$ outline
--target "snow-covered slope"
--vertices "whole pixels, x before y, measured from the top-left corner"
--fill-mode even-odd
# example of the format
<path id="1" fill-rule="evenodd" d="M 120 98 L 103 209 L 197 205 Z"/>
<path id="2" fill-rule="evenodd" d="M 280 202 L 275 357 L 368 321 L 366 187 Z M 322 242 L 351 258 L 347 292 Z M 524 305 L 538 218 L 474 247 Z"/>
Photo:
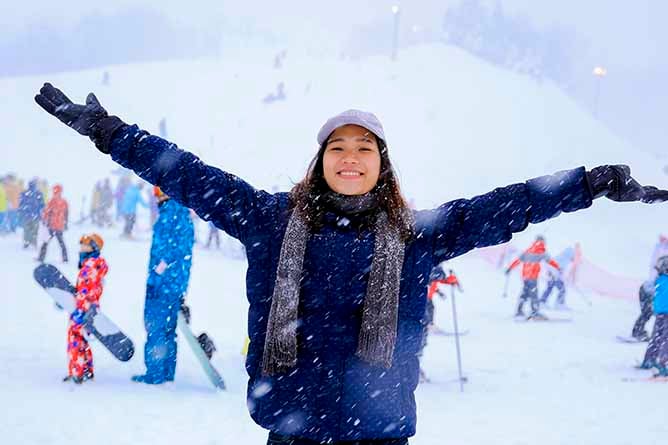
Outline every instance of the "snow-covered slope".
<path id="1" fill-rule="evenodd" d="M 630 163 L 641 181 L 668 183 L 655 160 L 621 142 L 549 83 L 537 84 L 527 78 L 493 68 L 451 47 L 424 45 L 401 53 L 397 64 L 381 58 L 354 61 L 319 59 L 290 52 L 282 70 L 272 69 L 273 51 L 233 54 L 223 62 L 200 61 L 109 67 L 111 85 L 101 86 L 102 71 L 0 80 L 3 169 L 27 177 L 36 174 L 61 183 L 75 208 L 99 177 L 107 176 L 116 167 L 87 141 L 41 111 L 31 99 L 43 81 L 51 81 L 77 101 L 93 90 L 110 112 L 155 133 L 160 119 L 166 116 L 170 140 L 260 187 L 287 189 L 302 176 L 315 150 L 315 134 L 327 116 L 354 106 L 375 111 L 383 122 L 406 195 L 422 208 L 487 191 L 494 187 L 570 167 L 615 162 Z M 55 311 L 31 278 L 33 252 L 20 251 L 18 236 L 0 237 L 0 282 L 7 283 L 5 310 L 0 311 L 0 390 L 4 412 L 0 426 L 2 442 L 59 444 L 94 436 L 99 443 L 263 443 L 266 434 L 251 423 L 244 404 L 245 378 L 240 351 L 245 333 L 244 264 L 198 248 L 195 254 L 190 295 L 196 329 L 207 329 L 219 345 L 216 361 L 228 381 L 228 393 L 212 393 L 192 357 L 182 344 L 175 384 L 152 389 L 129 383 L 130 374 L 142 371 L 143 297 L 149 242 L 123 242 L 114 231 L 104 231 L 111 270 L 103 299 L 103 309 L 137 341 L 138 355 L 127 365 L 115 361 L 95 344 L 96 382 L 77 389 L 58 382 L 65 371 L 65 317 Z M 466 392 L 458 395 L 452 338 L 431 338 L 423 364 L 436 382 L 418 389 L 419 425 L 414 444 L 562 443 L 658 443 L 668 433 L 661 409 L 649 409 L 666 395 L 666 386 L 620 382 L 643 352 L 642 347 L 614 344 L 613 336 L 628 331 L 638 308 L 633 303 L 595 298 L 591 309 L 574 294 L 569 297 L 576 310 L 572 324 L 520 325 L 510 321 L 514 300 L 500 299 L 503 279 L 475 256 L 454 261 L 467 293 L 459 299 L 462 324 L 472 332 L 463 339 L 465 370 L 470 379 Z M 665 228 L 665 207 L 599 202 L 591 209 L 543 224 L 515 238 L 520 247 L 541 231 L 556 251 L 579 239 L 587 257 L 617 273 L 643 278 L 655 236 Z M 267 105 L 260 100 L 283 80 L 288 100 Z M 72 250 L 80 233 L 91 228 L 74 226 L 65 236 Z M 447 302 L 437 308 L 437 322 L 449 325 Z M 56 259 L 54 245 L 49 258 Z"/>

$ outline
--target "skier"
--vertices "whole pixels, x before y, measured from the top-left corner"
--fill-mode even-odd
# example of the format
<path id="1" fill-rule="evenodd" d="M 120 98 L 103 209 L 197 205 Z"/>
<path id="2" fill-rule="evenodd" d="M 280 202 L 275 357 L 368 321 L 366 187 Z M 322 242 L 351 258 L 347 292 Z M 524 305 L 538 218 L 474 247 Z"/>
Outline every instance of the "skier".
<path id="1" fill-rule="evenodd" d="M 147 334 L 147 339 L 144 350 L 146 374 L 133 376 L 132 380 L 149 384 L 159 384 L 174 380 L 176 362 L 177 346 L 175 341 L 178 313 L 188 286 L 192 259 L 193 237 L 193 226 L 188 209 L 171 199 L 156 186 L 154 192 L 159 208 L 159 215 L 153 227 L 153 235 L 149 265 L 144 313 L 144 321 Z"/>
<path id="2" fill-rule="evenodd" d="M 103 280 L 108 271 L 107 263 L 100 255 L 104 242 L 100 235 L 94 233 L 89 235 L 85 235 L 80 238 L 79 271 L 76 286 L 76 308 L 70 316 L 68 332 L 68 355 L 69 359 L 68 374 L 63 380 L 79 384 L 94 378 L 93 358 L 91 349 L 84 332 L 86 322 L 95 312 L 99 306 L 99 302 L 103 289 Z"/>
<path id="3" fill-rule="evenodd" d="M 403 198 L 388 153 L 385 135 L 380 121 L 371 113 L 351 109 L 327 120 L 317 134 L 318 149 L 304 179 L 289 192 L 272 194 L 256 189 L 238 177 L 208 165 L 189 152 L 108 114 L 91 93 L 85 105 L 73 104 L 61 91 L 46 83 L 34 100 L 46 111 L 93 142 L 100 151 L 162 189 L 182 205 L 189 207 L 244 244 L 248 258 L 247 287 L 250 344 L 246 361 L 249 377 L 248 406 L 254 421 L 269 431 L 268 444 L 348 443 L 405 445 L 415 433 L 417 419 L 414 394 L 420 373 L 417 355 L 422 341 L 428 275 L 435 265 L 477 248 L 508 242 L 514 233 L 559 214 L 588 208 L 595 198 L 606 197 L 616 201 L 641 201 L 649 203 L 668 200 L 668 192 L 636 183 L 626 166 L 599 166 L 588 172 L 582 167 L 504 187 L 471 199 L 457 199 L 432 210 L 410 211 Z"/>
<path id="4" fill-rule="evenodd" d="M 655 284 L 655 294 L 653 306 L 653 310 L 656 317 L 652 336 L 649 342 L 645 356 L 640 368 L 645 369 L 657 368 L 658 372 L 655 376 L 668 377 L 668 256 L 663 256 L 658 259 L 656 264 L 657 276 Z"/>
<path id="5" fill-rule="evenodd" d="M 547 267 L 548 282 L 547 286 L 540 300 L 540 305 L 546 305 L 549 297 L 554 289 L 558 290 L 557 300 L 554 306 L 555 309 L 569 309 L 565 302 L 566 290 L 564 276 L 571 271 L 575 266 L 575 260 L 579 244 L 574 246 L 570 246 L 563 250 L 555 259 L 556 263 L 560 265 L 560 270 L 553 267 Z"/>
<path id="6" fill-rule="evenodd" d="M 664 256 L 668 256 L 668 237 L 661 235 L 653 250 L 650 261 L 650 267 L 648 279 L 640 286 L 638 294 L 641 312 L 633 326 L 632 333 L 632 337 L 640 341 L 648 341 L 650 337 L 645 329 L 645 325 L 650 319 L 653 314 L 653 302 L 655 295 L 655 283 L 658 276 L 656 265 L 659 258 Z"/>
<path id="7" fill-rule="evenodd" d="M 40 217 L 44 207 L 44 203 L 42 194 L 38 188 L 38 182 L 36 178 L 30 181 L 28 185 L 28 189 L 23 192 L 20 197 L 19 208 L 19 216 L 23 229 L 23 245 L 24 249 L 30 246 L 37 247 L 37 235 Z"/>
<path id="8" fill-rule="evenodd" d="M 418 356 L 421 359 L 423 351 L 427 344 L 427 340 L 429 332 L 438 333 L 443 331 L 434 324 L 435 306 L 433 302 L 434 295 L 438 294 L 441 299 L 445 299 L 446 295 L 440 291 L 440 285 L 447 285 L 456 286 L 461 293 L 462 289 L 454 272 L 450 269 L 447 276 L 444 273 L 442 264 L 433 269 L 430 275 L 430 281 L 426 295 L 427 299 L 423 324 L 424 328 L 422 344 Z M 428 382 L 430 381 L 422 367 L 420 367 L 420 382 Z"/>
<path id="9" fill-rule="evenodd" d="M 143 187 L 143 183 L 139 182 L 138 183 L 129 185 L 125 190 L 120 208 L 121 214 L 125 221 L 122 237 L 132 239 L 132 233 L 136 220 L 137 205 L 140 205 L 146 208 L 149 206 L 142 196 L 141 193 Z"/>
<path id="10" fill-rule="evenodd" d="M 539 312 L 538 289 L 537 282 L 541 269 L 541 262 L 545 262 L 560 271 L 560 265 L 546 253 L 546 248 L 544 236 L 538 235 L 534 242 L 525 252 L 512 262 L 506 270 L 504 274 L 509 275 L 512 270 L 520 264 L 523 264 L 522 271 L 523 289 L 519 299 L 518 307 L 515 315 L 522 318 L 524 315 L 523 307 L 526 301 L 530 299 L 531 310 L 529 318 L 536 319 L 546 319 L 546 317 Z"/>
<path id="11" fill-rule="evenodd" d="M 47 252 L 47 248 L 50 241 L 55 237 L 60 245 L 62 258 L 63 263 L 67 263 L 68 259 L 67 250 L 63 238 L 63 233 L 68 229 L 68 206 L 67 202 L 62 196 L 63 187 L 57 183 L 53 188 L 53 197 L 50 199 L 43 212 L 42 218 L 49 232 L 49 237 L 42 244 L 37 260 L 43 263 Z"/>
<path id="12" fill-rule="evenodd" d="M 445 299 L 446 295 L 441 290 L 440 286 L 442 285 L 455 286 L 460 292 L 464 292 L 459 282 L 457 277 L 452 269 L 449 269 L 447 275 L 443 273 L 442 266 L 438 266 L 435 273 L 432 274 L 431 279 L 427 293 L 427 299 L 426 320 L 431 331 L 440 331 L 433 323 L 435 309 L 433 301 L 433 295 L 438 294 L 441 299 Z"/>

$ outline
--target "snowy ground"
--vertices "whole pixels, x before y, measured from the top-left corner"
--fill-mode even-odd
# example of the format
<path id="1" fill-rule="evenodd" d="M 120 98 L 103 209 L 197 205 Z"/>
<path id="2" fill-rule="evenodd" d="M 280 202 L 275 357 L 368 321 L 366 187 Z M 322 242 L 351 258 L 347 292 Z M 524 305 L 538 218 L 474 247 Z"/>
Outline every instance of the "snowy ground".
<path id="1" fill-rule="evenodd" d="M 662 169 L 666 163 L 620 141 L 549 82 L 541 83 L 494 68 L 454 48 L 431 44 L 401 52 L 397 64 L 377 57 L 358 61 L 308 58 L 291 49 L 284 70 L 271 69 L 275 48 L 232 54 L 223 62 L 176 62 L 109 67 L 111 85 L 101 86 L 102 70 L 0 80 L 0 121 L 12 123 L 3 134 L 1 174 L 11 170 L 27 180 L 34 174 L 63 184 L 75 218 L 80 214 L 82 197 L 116 167 L 84 139 L 38 109 L 32 98 L 43 81 L 50 80 L 78 101 L 93 90 L 110 111 L 155 133 L 159 119 L 166 117 L 170 139 L 214 164 L 239 175 L 259 188 L 286 190 L 301 177 L 314 151 L 316 129 L 332 114 L 353 106 L 377 112 L 383 122 L 406 195 L 421 209 L 564 168 L 619 162 L 630 162 L 641 181 L 666 186 L 668 181 Z M 221 394 L 212 391 L 188 349 L 180 349 L 176 383 L 157 388 L 131 384 L 130 375 L 142 372 L 143 302 L 150 233 L 142 233 L 143 241 L 120 241 L 118 228 L 103 232 L 110 269 L 102 307 L 136 342 L 137 355 L 125 365 L 94 344 L 96 379 L 94 384 L 75 387 L 59 382 L 66 371 L 66 316 L 53 308 L 44 292 L 32 280 L 35 253 L 22 251 L 18 236 L 0 237 L 0 274 L 6 310 L 0 311 L 0 443 L 72 444 L 95 438 L 95 444 L 191 444 L 264 443 L 267 434 L 252 423 L 245 406 L 246 377 L 241 354 L 246 329 L 245 262 L 227 259 L 217 252 L 196 249 L 190 291 L 194 329 L 208 331 L 218 344 L 217 363 L 230 390 Z M 420 445 L 461 444 L 664 444 L 668 429 L 662 404 L 668 394 L 668 385 L 622 382 L 623 377 L 644 374 L 631 368 L 644 353 L 643 345 L 616 344 L 615 335 L 628 334 L 638 310 L 636 301 L 592 296 L 591 308 L 575 293 L 568 297 L 574 308 L 572 323 L 519 324 L 510 319 L 520 283 L 514 278 L 507 301 L 501 298 L 504 277 L 473 255 L 452 262 L 467 292 L 458 299 L 462 327 L 472 332 L 462 339 L 465 372 L 470 380 L 463 395 L 458 390 L 453 338 L 432 337 L 424 355 L 424 366 L 434 382 L 418 387 L 418 434 L 410 443 Z M 548 247 L 556 252 L 580 240 L 586 257 L 612 273 L 637 279 L 646 277 L 651 248 L 665 225 L 666 206 L 621 205 L 599 200 L 593 208 L 534 227 L 513 239 L 519 249 L 525 247 L 537 233 L 547 234 Z M 288 101 L 263 106 L 261 98 L 284 80 Z M 72 224 L 65 237 L 73 255 L 78 237 L 91 228 Z M 437 323 L 451 327 L 449 300 L 437 307 Z M 60 267 L 55 243 L 48 254 Z M 74 280 L 74 261 L 63 270 Z M 146 227 L 144 211 L 139 220 Z"/>
<path id="2" fill-rule="evenodd" d="M 187 346 L 181 342 L 176 382 L 159 387 L 149 387 L 130 382 L 130 375 L 143 371 L 143 290 L 149 241 L 120 241 L 116 230 L 102 231 L 107 241 L 104 251 L 111 266 L 102 302 L 103 309 L 137 342 L 137 353 L 130 363 L 119 363 L 98 344 L 94 344 L 96 382 L 77 387 L 59 382 L 66 372 L 66 316 L 54 308 L 46 294 L 31 279 L 34 252 L 22 251 L 18 235 L 0 238 L 0 282 L 5 283 L 5 311 L 0 311 L 0 388 L 4 409 L 0 437 L 3 443 L 64 444 L 94 436 L 98 444 L 179 443 L 203 444 L 264 443 L 266 433 L 252 423 L 245 406 L 246 377 L 240 352 L 245 332 L 246 301 L 243 292 L 244 262 L 227 259 L 215 251 L 196 249 L 189 297 L 195 330 L 208 330 L 220 348 L 214 361 L 225 377 L 229 391 L 219 393 L 210 388 Z M 453 263 L 463 282 L 465 293 L 457 299 L 461 328 L 471 330 L 462 340 L 464 370 L 469 379 L 464 393 L 459 393 L 453 337 L 431 336 L 423 364 L 433 381 L 418 388 L 419 429 L 412 445 L 453 444 L 659 444 L 668 433 L 664 410 L 659 407 L 668 394 L 668 385 L 621 381 L 624 377 L 646 375 L 631 368 L 644 352 L 644 346 L 618 344 L 613 336 L 628 331 L 638 308 L 632 302 L 595 297 L 591 307 L 575 293 L 568 296 L 574 312 L 553 315 L 574 318 L 572 323 L 527 324 L 514 322 L 511 316 L 519 283 L 512 282 L 510 299 L 502 299 L 503 276 L 476 258 L 464 258 Z M 436 320 L 443 328 L 451 328 L 450 301 L 438 301 Z M 48 258 L 74 278 L 75 266 L 61 266 L 55 244 L 51 246 Z M 68 246 L 73 252 L 77 245 L 73 233 L 90 229 L 84 226 L 68 233 Z"/>

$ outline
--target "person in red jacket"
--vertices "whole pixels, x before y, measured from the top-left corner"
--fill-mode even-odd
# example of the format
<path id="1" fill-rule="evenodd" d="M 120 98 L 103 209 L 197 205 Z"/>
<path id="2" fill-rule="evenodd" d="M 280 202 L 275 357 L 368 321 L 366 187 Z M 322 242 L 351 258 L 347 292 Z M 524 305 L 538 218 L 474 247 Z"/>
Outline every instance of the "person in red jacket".
<path id="1" fill-rule="evenodd" d="M 49 238 L 42 244 L 38 258 L 38 262 L 43 262 L 47 253 L 47 248 L 49 243 L 55 236 L 61 248 L 62 260 L 65 264 L 68 260 L 68 256 L 65 244 L 63 238 L 63 232 L 67 230 L 68 222 L 68 205 L 66 200 L 62 198 L 62 186 L 58 184 L 53 187 L 53 197 L 50 199 L 43 212 L 42 219 L 49 232 Z"/>
<path id="2" fill-rule="evenodd" d="M 99 302 L 103 289 L 103 279 L 109 270 L 104 258 L 99 255 L 104 244 L 103 239 L 97 234 L 83 235 L 80 240 L 80 249 L 79 272 L 76 284 L 76 308 L 71 315 L 68 330 L 68 345 L 67 349 L 69 359 L 68 374 L 63 380 L 80 384 L 94 377 L 92 352 L 84 331 L 87 320 L 99 306 Z"/>
<path id="3" fill-rule="evenodd" d="M 539 235 L 531 246 L 508 266 L 505 272 L 507 276 L 516 267 L 520 264 L 523 264 L 522 271 L 523 289 L 519 301 L 516 316 L 524 316 L 523 306 L 526 301 L 530 299 L 531 309 L 530 318 L 545 318 L 539 312 L 538 290 L 537 283 L 541 268 L 541 263 L 544 261 L 560 271 L 560 265 L 546 253 L 545 237 Z"/>

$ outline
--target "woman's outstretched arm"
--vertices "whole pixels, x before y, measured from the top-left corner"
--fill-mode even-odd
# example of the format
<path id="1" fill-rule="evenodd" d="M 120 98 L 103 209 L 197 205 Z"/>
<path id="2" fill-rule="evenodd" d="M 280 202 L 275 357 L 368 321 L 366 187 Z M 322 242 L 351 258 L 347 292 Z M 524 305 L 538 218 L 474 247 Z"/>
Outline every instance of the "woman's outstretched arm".
<path id="1" fill-rule="evenodd" d="M 445 204 L 434 210 L 418 213 L 418 220 L 432 236 L 436 263 L 456 257 L 476 248 L 491 246 L 509 241 L 513 234 L 525 230 L 529 224 L 536 224 L 564 213 L 572 212 L 590 207 L 594 199 L 603 196 L 616 201 L 639 201 L 650 203 L 668 201 L 668 192 L 648 186 L 641 186 L 630 175 L 630 170 L 625 166 L 600 166 L 588 172 L 582 167 L 532 179 L 525 182 L 503 187 L 473 198 L 456 200 Z"/>
<path id="2" fill-rule="evenodd" d="M 110 116 L 92 93 L 88 95 L 85 105 L 74 104 L 58 89 L 47 83 L 41 89 L 35 100 L 45 110 L 81 134 L 89 137 L 101 152 L 111 155 L 113 160 L 134 172 L 148 182 L 161 188 L 173 199 L 185 206 L 193 209 L 205 220 L 209 220 L 232 236 L 245 242 L 255 230 L 260 230 L 274 219 L 278 208 L 278 200 L 276 196 L 256 189 L 238 177 L 206 164 L 193 154 L 180 149 L 174 144 L 140 129 L 135 125 L 128 125 L 115 116 Z"/>

